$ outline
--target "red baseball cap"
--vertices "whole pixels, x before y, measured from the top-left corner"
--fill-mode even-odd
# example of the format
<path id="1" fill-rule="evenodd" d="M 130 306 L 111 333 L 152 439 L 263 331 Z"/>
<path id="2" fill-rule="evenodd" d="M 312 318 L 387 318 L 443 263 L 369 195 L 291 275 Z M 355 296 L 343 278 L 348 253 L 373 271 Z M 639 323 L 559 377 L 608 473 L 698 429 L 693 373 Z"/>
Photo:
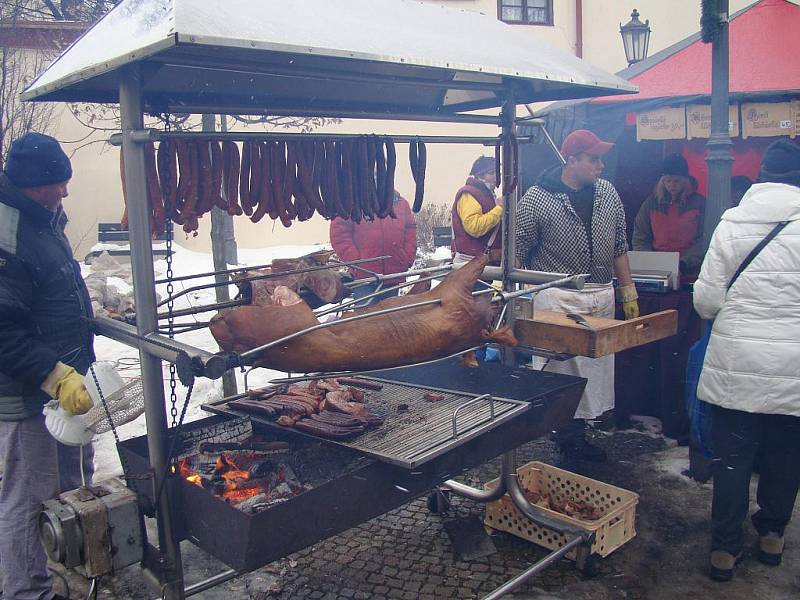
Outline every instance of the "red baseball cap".
<path id="1" fill-rule="evenodd" d="M 603 141 L 592 132 L 588 130 L 582 129 L 571 132 L 564 140 L 561 146 L 561 153 L 565 158 L 582 153 L 598 156 L 604 155 L 612 149 L 615 144 Z"/>

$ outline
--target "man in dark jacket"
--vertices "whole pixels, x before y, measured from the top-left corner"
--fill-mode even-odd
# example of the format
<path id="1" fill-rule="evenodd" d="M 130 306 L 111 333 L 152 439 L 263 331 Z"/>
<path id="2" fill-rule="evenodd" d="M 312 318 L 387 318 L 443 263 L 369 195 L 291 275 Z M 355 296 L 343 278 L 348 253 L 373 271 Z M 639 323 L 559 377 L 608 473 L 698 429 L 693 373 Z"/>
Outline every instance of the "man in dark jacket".
<path id="1" fill-rule="evenodd" d="M 0 181 L 0 358 L 0 460 L 4 474 L 0 494 L 0 566 L 3 600 L 39 600 L 62 597 L 52 594 L 52 582 L 38 534 L 38 518 L 43 501 L 80 486 L 79 449 L 58 443 L 46 430 L 42 408 L 52 398 L 68 413 L 83 414 L 93 405 L 82 379 L 94 357 L 88 319 L 92 316 L 89 296 L 64 231 L 66 217 L 61 206 L 72 172 L 69 159 L 53 137 L 30 132 L 12 143 Z M 84 449 L 87 479 L 91 478 L 92 452 L 90 446 Z"/>

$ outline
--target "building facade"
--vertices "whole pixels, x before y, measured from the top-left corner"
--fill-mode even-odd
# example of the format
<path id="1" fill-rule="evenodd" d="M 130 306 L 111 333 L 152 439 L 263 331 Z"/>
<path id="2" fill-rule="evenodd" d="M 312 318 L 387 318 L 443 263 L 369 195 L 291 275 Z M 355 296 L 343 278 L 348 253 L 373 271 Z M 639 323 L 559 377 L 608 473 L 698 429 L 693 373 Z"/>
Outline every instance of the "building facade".
<path id="1" fill-rule="evenodd" d="M 476 11 L 495 17 L 576 55 L 608 71 L 615 72 L 627 66 L 619 31 L 620 24 L 628 21 L 633 7 L 639 10 L 642 21 L 649 20 L 651 29 L 650 54 L 654 53 L 699 29 L 700 7 L 699 0 L 563 0 L 426 0 L 456 9 Z M 119 150 L 104 143 L 110 132 L 90 129 L 83 124 L 92 116 L 80 108 L 57 105 L 53 111 L 50 132 L 63 142 L 73 161 L 74 175 L 66 205 L 70 220 L 68 232 L 77 256 L 85 255 L 95 242 L 98 222 L 118 222 L 123 210 L 119 171 Z M 449 204 L 456 190 L 462 185 L 471 164 L 478 155 L 491 153 L 492 149 L 473 146 L 429 145 L 425 202 Z M 328 242 L 328 223 L 319 217 L 286 228 L 267 220 L 254 225 L 243 216 L 235 219 L 236 238 L 240 247 L 249 248 L 282 245 L 302 245 Z M 344 121 L 316 130 L 334 133 L 348 133 L 497 135 L 497 128 L 484 126 L 378 121 Z M 413 197 L 414 186 L 404 147 L 398 149 L 397 189 L 406 197 Z M 185 239 L 181 232 L 177 241 L 193 250 L 210 251 L 210 219 L 206 216 L 197 237 Z M 751 4 L 751 0 L 730 0 L 732 12 Z M 14 36 L 3 36 L 0 44 L 15 44 Z"/>

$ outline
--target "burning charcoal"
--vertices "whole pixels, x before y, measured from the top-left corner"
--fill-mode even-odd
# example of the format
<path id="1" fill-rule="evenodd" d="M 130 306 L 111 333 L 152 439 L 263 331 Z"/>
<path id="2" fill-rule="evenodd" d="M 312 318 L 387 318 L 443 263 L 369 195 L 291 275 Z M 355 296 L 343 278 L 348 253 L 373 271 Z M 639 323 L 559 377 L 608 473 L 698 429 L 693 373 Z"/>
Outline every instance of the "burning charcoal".
<path id="1" fill-rule="evenodd" d="M 256 462 L 251 465 L 248 470 L 251 478 L 259 478 L 268 476 L 275 468 L 275 464 L 268 460 Z"/>
<path id="2" fill-rule="evenodd" d="M 266 504 L 269 500 L 269 493 L 261 493 L 236 504 L 236 508 L 245 512 L 256 512 L 258 507 Z"/>

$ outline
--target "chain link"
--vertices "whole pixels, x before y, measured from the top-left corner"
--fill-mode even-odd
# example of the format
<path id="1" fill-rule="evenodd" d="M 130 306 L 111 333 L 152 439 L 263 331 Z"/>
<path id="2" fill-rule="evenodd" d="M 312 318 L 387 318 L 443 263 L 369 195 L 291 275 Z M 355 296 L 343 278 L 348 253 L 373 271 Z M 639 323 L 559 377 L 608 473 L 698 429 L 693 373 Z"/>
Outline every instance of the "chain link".
<path id="1" fill-rule="evenodd" d="M 173 340 L 175 335 L 174 326 L 174 288 L 173 279 L 174 275 L 173 268 L 173 225 L 172 220 L 173 208 L 170 204 L 166 209 L 168 217 L 165 221 L 166 259 L 167 268 L 166 273 L 167 282 L 166 286 L 167 298 L 168 322 L 168 337 Z M 169 368 L 170 382 L 170 407 L 171 425 L 173 429 L 177 426 L 178 418 L 176 382 L 177 376 L 177 369 L 175 363 L 170 363 Z M 170 114 L 165 114 L 165 132 L 169 133 L 171 129 L 170 120 Z"/>
<path id="2" fill-rule="evenodd" d="M 103 392 L 99 382 L 93 365 L 90 365 L 89 369 L 91 373 L 94 383 L 107 417 L 116 443 L 117 448 L 120 448 L 120 438 Z M 126 479 L 130 478 L 130 469 L 125 454 L 121 451 L 118 452 L 123 471 L 123 475 Z"/>

